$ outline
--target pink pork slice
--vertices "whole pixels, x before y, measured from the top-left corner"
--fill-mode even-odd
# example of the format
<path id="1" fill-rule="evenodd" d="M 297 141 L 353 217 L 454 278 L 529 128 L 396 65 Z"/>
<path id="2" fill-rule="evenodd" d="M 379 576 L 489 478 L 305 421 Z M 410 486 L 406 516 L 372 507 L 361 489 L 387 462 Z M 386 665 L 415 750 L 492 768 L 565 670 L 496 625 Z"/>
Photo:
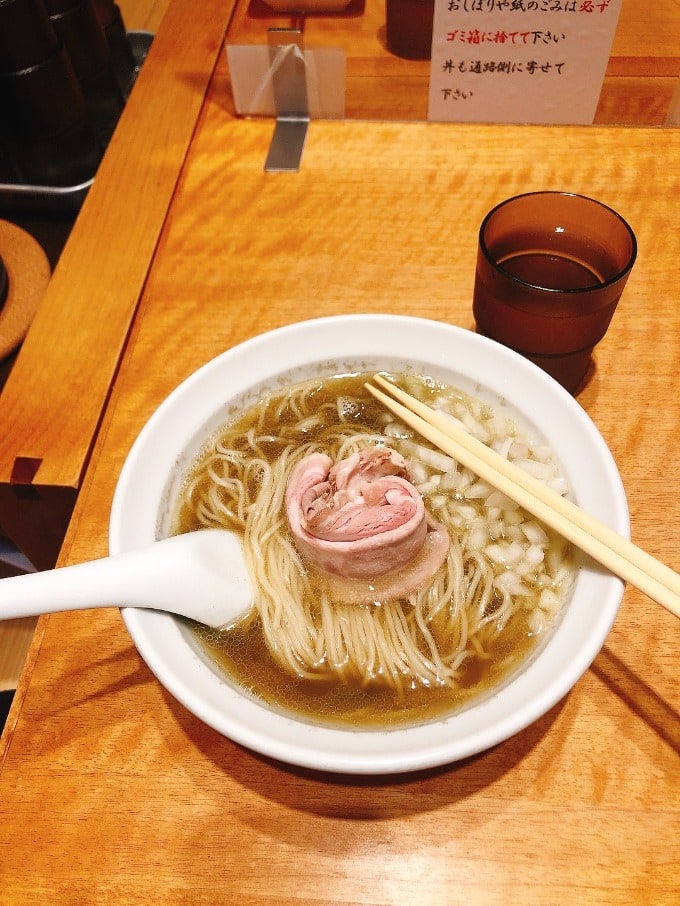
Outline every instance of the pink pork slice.
<path id="1" fill-rule="evenodd" d="M 427 514 L 421 495 L 409 481 L 406 461 L 399 453 L 387 447 L 370 447 L 334 464 L 326 454 L 315 453 L 307 457 L 296 466 L 289 479 L 286 496 L 287 514 L 296 545 L 309 564 L 326 573 L 349 580 L 372 581 L 392 574 L 396 582 L 379 582 L 383 589 L 380 599 L 406 595 L 436 572 L 446 556 L 450 542 L 446 530 Z M 375 597 L 375 591 L 355 589 L 352 598 L 358 600 Z"/>

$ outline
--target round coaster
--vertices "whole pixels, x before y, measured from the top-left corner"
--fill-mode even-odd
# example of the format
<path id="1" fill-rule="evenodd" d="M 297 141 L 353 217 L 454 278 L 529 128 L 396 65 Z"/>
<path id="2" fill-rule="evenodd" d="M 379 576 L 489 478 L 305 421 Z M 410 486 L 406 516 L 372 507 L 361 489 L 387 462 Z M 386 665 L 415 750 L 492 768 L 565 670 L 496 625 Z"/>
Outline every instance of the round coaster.
<path id="1" fill-rule="evenodd" d="M 0 257 L 6 270 L 8 279 L 7 292 L 4 304 L 0 304 L 0 360 L 11 354 L 21 343 L 28 330 L 49 282 L 51 271 L 48 258 L 39 243 L 28 233 L 14 224 L 0 219 Z"/>

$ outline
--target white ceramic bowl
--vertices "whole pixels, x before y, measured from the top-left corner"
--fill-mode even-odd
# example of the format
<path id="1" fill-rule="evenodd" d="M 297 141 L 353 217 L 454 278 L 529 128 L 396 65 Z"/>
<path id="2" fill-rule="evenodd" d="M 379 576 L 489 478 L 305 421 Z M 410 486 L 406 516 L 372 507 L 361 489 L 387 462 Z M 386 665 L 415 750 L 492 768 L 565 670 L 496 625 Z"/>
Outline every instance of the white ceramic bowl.
<path id="1" fill-rule="evenodd" d="M 237 409 L 259 398 L 262 390 L 295 382 L 313 374 L 415 368 L 494 401 L 504 401 L 533 434 L 547 440 L 555 452 L 577 503 L 628 538 L 629 520 L 625 495 L 616 466 L 600 434 L 578 403 L 554 381 L 529 362 L 500 345 L 465 330 L 437 322 L 399 316 L 359 315 L 312 320 L 264 334 L 232 349 L 206 364 L 174 391 L 149 420 L 131 450 L 118 481 L 110 522 L 110 553 L 118 553 L 166 536 L 177 484 L 204 440 Z M 556 626 L 527 665 L 496 692 L 466 710 L 418 727 L 382 731 L 333 729 L 295 720 L 255 701 L 235 687 L 201 653 L 189 632 L 171 615 L 137 609 L 124 609 L 123 618 L 138 650 L 160 682 L 197 717 L 227 737 L 257 752 L 291 764 L 329 771 L 361 774 L 395 773 L 442 765 L 483 751 L 527 727 L 565 696 L 598 654 L 617 614 L 624 583 L 595 567 L 581 567 L 571 597 Z"/>

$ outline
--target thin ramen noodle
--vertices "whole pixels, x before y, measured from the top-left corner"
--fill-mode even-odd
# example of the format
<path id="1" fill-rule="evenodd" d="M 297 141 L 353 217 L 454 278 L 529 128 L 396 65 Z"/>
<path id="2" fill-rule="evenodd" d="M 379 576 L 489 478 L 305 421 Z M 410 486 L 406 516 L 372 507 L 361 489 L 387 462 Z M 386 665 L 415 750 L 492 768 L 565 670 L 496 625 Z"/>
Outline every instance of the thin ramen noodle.
<path id="1" fill-rule="evenodd" d="M 255 593 L 255 609 L 242 623 L 221 631 L 194 627 L 201 644 L 232 680 L 271 705 L 317 722 L 366 727 L 382 727 L 423 721 L 454 710 L 494 688 L 523 663 L 556 616 L 567 596 L 574 570 L 569 545 L 512 502 L 402 424 L 365 390 L 366 373 L 313 380 L 268 396 L 211 439 L 189 472 L 178 507 L 175 532 L 218 526 L 240 533 Z M 291 533 L 286 511 L 286 488 L 294 467 L 311 454 L 322 452 L 336 462 L 373 447 L 395 449 L 408 463 L 410 479 L 422 496 L 427 513 L 449 533 L 448 553 L 433 577 L 399 600 L 381 600 L 370 580 L 363 580 L 361 604 L 302 556 Z M 475 397 L 425 377 L 405 374 L 395 377 L 405 390 L 462 422 L 477 437 L 563 494 L 567 489 L 549 448 L 526 437 L 508 416 Z"/>

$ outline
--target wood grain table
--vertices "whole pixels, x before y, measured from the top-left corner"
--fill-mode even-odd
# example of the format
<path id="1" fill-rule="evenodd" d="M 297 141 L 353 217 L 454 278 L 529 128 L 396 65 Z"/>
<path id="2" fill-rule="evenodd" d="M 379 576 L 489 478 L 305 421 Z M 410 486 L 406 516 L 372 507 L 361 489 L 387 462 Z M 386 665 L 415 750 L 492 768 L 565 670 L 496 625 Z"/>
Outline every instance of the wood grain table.
<path id="1" fill-rule="evenodd" d="M 355 904 L 676 904 L 680 897 L 680 697 L 677 680 L 678 621 L 633 589 L 627 589 L 619 617 L 600 655 L 569 695 L 533 726 L 483 755 L 441 769 L 395 777 L 330 776 L 280 765 L 241 748 L 200 723 L 160 687 L 135 650 L 115 610 L 55 615 L 41 619 L 0 745 L 0 904 L 126 903 Z M 675 568 L 680 568 L 677 375 L 680 371 L 680 309 L 675 275 L 679 258 L 680 131 L 665 128 L 484 126 L 346 121 L 312 123 L 299 174 L 262 171 L 273 125 L 233 117 L 224 58 L 219 46 L 229 13 L 209 0 L 198 6 L 170 5 L 156 50 L 158 69 L 147 80 L 166 79 L 177 121 L 156 97 L 149 122 L 137 111 L 141 147 L 121 146 L 134 125 L 131 119 L 92 194 L 101 203 L 78 226 L 53 284 L 50 307 L 96 290 L 98 269 L 107 282 L 95 299 L 104 326 L 116 298 L 130 320 L 79 484 L 80 490 L 58 562 L 66 565 L 106 554 L 109 509 L 118 473 L 140 428 L 167 394 L 204 362 L 249 336 L 312 316 L 359 312 L 393 312 L 428 317 L 473 329 L 470 304 L 479 221 L 497 200 L 532 189 L 565 189 L 594 196 L 618 209 L 636 231 L 640 254 L 580 402 L 597 424 L 617 460 L 628 496 L 634 540 Z M 90 404 L 75 396 L 63 430 L 75 437 L 80 408 Z M 174 31 L 182 23 L 205 43 L 184 47 Z M 111 239 L 106 255 L 96 252 L 103 234 Z"/>
<path id="2" fill-rule="evenodd" d="M 25 344 L 0 397 L 0 513 L 0 528 L 40 569 L 54 565 L 85 472 L 112 381 L 115 376 L 158 238 L 216 61 L 222 59 L 224 43 L 265 43 L 269 26 L 285 26 L 299 20 L 267 15 L 264 0 L 204 0 L 198 5 L 185 0 L 121 0 L 122 15 L 136 28 L 161 23 L 148 57 Z M 657 125 L 663 122 L 680 74 L 680 0 L 659 0 L 649 7 L 634 0 L 624 0 L 596 119 L 599 124 Z M 310 16 L 305 23 L 305 44 L 342 47 L 347 56 L 347 118 L 410 121 L 426 117 L 429 63 L 398 59 L 385 50 L 383 0 L 354 0 L 352 16 Z M 234 110 L 229 88 L 222 92 L 222 104 Z"/>
<path id="3" fill-rule="evenodd" d="M 341 48 L 347 57 L 346 114 L 350 118 L 390 120 L 427 120 L 430 61 L 405 60 L 390 54 L 386 47 L 385 22 L 385 3 L 380 0 L 352 0 L 346 16 L 326 17 L 313 15 L 304 20 L 267 13 L 266 0 L 241 0 L 236 5 L 227 36 L 231 43 L 264 43 L 268 26 L 289 27 L 295 23 L 303 26 L 305 44 L 310 47 L 333 46 Z M 623 0 L 617 29 L 595 118 L 597 124 L 662 125 L 680 70 L 680 0 L 660 0 L 652 5 L 634 0 Z"/>

